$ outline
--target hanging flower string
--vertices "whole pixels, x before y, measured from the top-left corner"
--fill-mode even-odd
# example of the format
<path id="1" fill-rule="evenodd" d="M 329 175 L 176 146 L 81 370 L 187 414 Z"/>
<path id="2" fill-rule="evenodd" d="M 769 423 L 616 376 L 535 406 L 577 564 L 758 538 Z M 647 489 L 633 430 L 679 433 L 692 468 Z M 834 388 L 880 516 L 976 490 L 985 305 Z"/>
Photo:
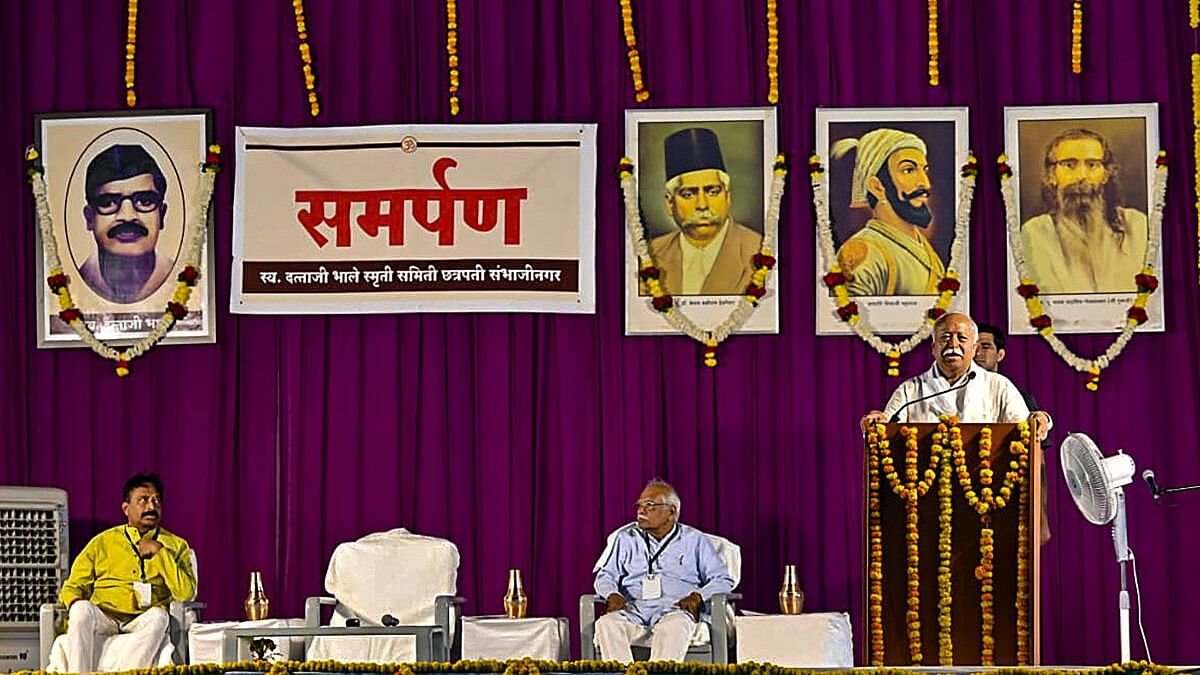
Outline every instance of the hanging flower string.
<path id="1" fill-rule="evenodd" d="M 1192 53 L 1191 58 L 1192 119 L 1193 124 L 1194 176 L 1194 187 L 1196 199 L 1197 225 L 1197 265 L 1198 279 L 1200 279 L 1200 53 Z M 1200 0 L 1192 0 L 1190 5 L 1192 12 L 1191 25 L 1193 29 L 1197 27 L 1197 15 L 1196 8 L 1200 4 Z"/>
<path id="2" fill-rule="evenodd" d="M 125 69 L 124 78 L 126 105 L 131 108 L 135 107 L 137 102 L 137 96 L 135 87 L 137 26 L 138 0 L 128 0 L 127 7 L 127 29 L 125 51 Z"/>
<path id="3" fill-rule="evenodd" d="M 1189 18 L 1189 25 L 1193 30 L 1200 27 L 1200 0 L 1189 0 L 1188 6 Z"/>
<path id="4" fill-rule="evenodd" d="M 446 0 L 447 28 L 446 48 L 449 72 L 449 109 L 452 116 L 458 115 L 460 110 L 459 89 L 459 59 L 457 46 L 458 42 L 458 25 L 457 0 Z"/>
<path id="5" fill-rule="evenodd" d="M 1030 613 L 1031 585 L 1029 575 L 1030 560 L 1029 507 L 1032 492 L 1027 481 L 1020 491 L 1018 505 L 1017 567 L 1016 574 L 1016 625 L 1017 665 L 1031 665 L 1031 646 Z M 1030 441 L 1031 437 L 1029 427 L 1020 429 L 1022 445 L 1027 448 L 1031 448 Z"/>
<path id="6" fill-rule="evenodd" d="M 27 172 L 33 193 L 45 260 L 48 270 L 47 283 L 58 300 L 60 310 L 58 316 L 73 328 L 83 342 L 99 355 L 115 362 L 115 370 L 118 376 L 128 376 L 131 361 L 147 352 L 164 337 L 177 321 L 182 319 L 188 314 L 187 303 L 192 290 L 201 272 L 201 255 L 205 242 L 208 214 L 216 174 L 220 169 L 220 146 L 211 145 L 201 166 L 196 193 L 198 206 L 185 234 L 188 238 L 184 254 L 184 266 L 177 278 L 177 284 L 161 318 L 155 323 L 152 331 L 134 344 L 118 350 L 99 340 L 88 325 L 80 309 L 75 305 L 69 289 L 70 278 L 63 271 L 54 232 L 43 167 L 38 151 L 31 146 L 26 150 Z"/>
<path id="7" fill-rule="evenodd" d="M 927 0 L 928 28 L 928 55 L 929 63 L 928 68 L 929 82 L 930 86 L 938 86 L 940 82 L 939 63 L 938 11 L 938 0 Z"/>
<path id="8" fill-rule="evenodd" d="M 635 101 L 642 102 L 647 101 L 651 94 L 645 89 L 639 52 L 636 47 L 636 34 L 633 21 L 633 15 L 632 0 L 620 0 L 620 6 L 622 18 L 622 25 L 627 51 L 628 64 L 635 93 Z"/>
<path id="9" fill-rule="evenodd" d="M 934 322 L 946 312 L 961 287 L 957 270 L 963 260 L 964 246 L 978 170 L 975 158 L 968 153 L 967 161 L 962 168 L 959 186 L 960 196 L 957 206 L 954 234 L 947 271 L 937 285 L 938 295 L 932 307 L 928 309 L 917 331 L 900 343 L 889 342 L 876 335 L 847 289 L 848 278 L 837 263 L 831 224 L 826 199 L 825 172 L 818 155 L 811 156 L 809 165 L 818 233 L 818 243 L 828 272 L 822 278 L 824 284 L 828 287 L 839 318 L 848 324 L 859 337 L 887 359 L 886 371 L 889 376 L 899 376 L 899 358 L 914 348 L 932 333 Z"/>
<path id="10" fill-rule="evenodd" d="M 311 117 L 317 117 L 320 112 L 320 103 L 315 87 L 315 77 L 308 36 L 303 0 L 292 0 L 295 18 L 295 22 L 298 40 L 298 48 L 302 64 L 302 73 L 304 78 Z"/>
<path id="11" fill-rule="evenodd" d="M 1071 31 L 1072 35 L 1071 46 L 1071 69 L 1074 74 L 1082 74 L 1082 65 L 1083 49 L 1082 45 L 1083 31 L 1083 0 L 1072 0 L 1072 26 Z"/>
<path id="12" fill-rule="evenodd" d="M 981 665 L 994 665 L 995 636 L 994 587 L 995 534 L 992 525 L 993 514 L 1010 503 L 1014 490 L 1025 490 L 1028 461 L 1028 443 L 1030 431 L 1027 421 L 1018 424 L 1019 439 L 1010 444 L 1011 461 L 999 488 L 993 489 L 995 472 L 992 468 L 992 429 L 985 426 L 980 432 L 978 451 L 979 463 L 978 473 L 980 489 L 976 492 L 966 461 L 966 455 L 956 418 L 946 418 L 942 424 L 948 426 L 952 454 L 960 485 L 968 505 L 978 513 L 981 525 L 979 542 L 980 562 L 974 573 L 980 584 L 981 616 Z"/>
<path id="13" fill-rule="evenodd" d="M 869 617 L 870 666 L 882 667 L 884 663 L 884 645 L 882 612 L 883 588 L 883 561 L 880 483 L 881 470 L 880 461 L 881 448 L 888 443 L 883 430 L 877 425 L 868 429 L 868 513 L 869 563 L 868 570 L 869 586 L 868 595 Z"/>
<path id="14" fill-rule="evenodd" d="M 919 514 L 918 507 L 920 498 L 925 496 L 937 478 L 938 465 L 943 459 L 942 452 L 931 452 L 927 468 L 921 473 L 918 467 L 919 458 L 918 429 L 913 426 L 901 426 L 900 433 L 905 439 L 905 479 L 901 481 L 890 452 L 889 442 L 885 439 L 879 443 L 880 461 L 881 470 L 891 489 L 905 504 L 906 514 L 907 584 L 907 601 L 906 624 L 908 631 L 909 652 L 912 665 L 921 665 L 923 660 L 920 617 Z M 876 425 L 875 431 L 880 438 L 886 435 L 885 425 Z"/>
<path id="15" fill-rule="evenodd" d="M 778 67 L 779 63 L 778 50 L 779 45 L 778 30 L 777 0 L 766 0 L 767 44 L 767 58 L 768 90 L 767 101 L 773 105 L 779 102 L 779 82 Z"/>
<path id="16" fill-rule="evenodd" d="M 674 302 L 672 296 L 665 291 L 660 280 L 661 275 L 646 242 L 638 204 L 638 190 L 632 160 L 623 157 L 618 166 L 618 175 L 622 184 L 628 231 L 639 262 L 639 280 L 649 289 L 651 296 L 650 304 L 672 327 L 699 342 L 703 346 L 702 359 L 705 366 L 713 367 L 717 366 L 716 347 L 747 321 L 767 292 L 768 273 L 777 263 L 773 253 L 787 168 L 785 157 L 778 154 L 775 159 L 761 250 L 752 256 L 751 262 L 755 270 L 741 298 L 722 322 L 710 330 L 700 329 Z"/>
<path id="17" fill-rule="evenodd" d="M 1003 200 L 1005 207 L 1010 249 L 1015 267 L 1021 280 L 1016 290 L 1025 301 L 1030 323 L 1060 357 L 1076 370 L 1087 375 L 1085 386 L 1090 391 L 1097 391 L 1101 371 L 1117 358 L 1131 339 L 1137 327 L 1149 320 L 1146 309 L 1150 296 L 1158 288 L 1159 282 L 1151 265 L 1156 260 L 1160 240 L 1168 171 L 1165 151 L 1159 151 L 1151 195 L 1151 209 L 1148 226 L 1149 232 L 1143 270 L 1133 279 L 1138 291 L 1126 315 L 1126 320 L 1121 332 L 1104 353 L 1093 359 L 1084 359 L 1073 352 L 1054 334 L 1052 318 L 1045 312 L 1040 300 L 1040 289 L 1028 270 L 1021 238 L 1015 191 L 1012 185 L 1012 170 L 1005 154 L 999 155 L 998 164 Z"/>
<path id="18" fill-rule="evenodd" d="M 938 565 L 938 630 L 939 666 L 953 666 L 952 612 L 953 606 L 952 587 L 953 503 L 952 499 L 953 487 L 952 479 L 954 468 L 950 460 L 940 462 L 940 473 L 938 479 L 939 512 Z M 931 455 L 947 456 L 945 444 L 948 440 L 945 423 L 941 423 L 932 436 Z"/>

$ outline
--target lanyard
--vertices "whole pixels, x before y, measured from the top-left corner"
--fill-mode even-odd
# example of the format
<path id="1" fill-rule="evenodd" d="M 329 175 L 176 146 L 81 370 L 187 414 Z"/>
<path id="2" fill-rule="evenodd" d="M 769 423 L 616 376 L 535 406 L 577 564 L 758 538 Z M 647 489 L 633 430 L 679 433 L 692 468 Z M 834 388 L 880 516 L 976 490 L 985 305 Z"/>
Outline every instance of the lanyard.
<path id="1" fill-rule="evenodd" d="M 679 531 L 679 526 L 676 524 L 669 536 L 664 540 L 652 557 L 650 551 L 650 536 L 643 531 L 642 534 L 646 544 L 648 564 L 648 573 L 653 574 L 654 564 L 666 549 L 668 544 L 676 537 Z"/>
<path id="2" fill-rule="evenodd" d="M 145 571 L 145 560 L 142 556 L 137 546 L 130 537 L 127 528 L 123 527 L 122 531 L 125 537 L 130 544 L 133 551 L 139 563 L 141 580 L 144 584 L 147 581 Z M 157 540 L 159 532 L 159 528 L 156 527 L 154 532 L 151 538 Z"/>

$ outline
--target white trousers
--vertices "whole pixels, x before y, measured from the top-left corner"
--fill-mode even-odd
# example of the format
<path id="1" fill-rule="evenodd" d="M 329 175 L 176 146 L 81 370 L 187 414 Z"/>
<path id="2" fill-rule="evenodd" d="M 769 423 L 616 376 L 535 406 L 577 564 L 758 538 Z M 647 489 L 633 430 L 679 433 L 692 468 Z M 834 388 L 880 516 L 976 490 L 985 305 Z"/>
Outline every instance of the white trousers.
<path id="1" fill-rule="evenodd" d="M 128 622 L 120 623 L 109 616 L 91 602 L 79 599 L 70 606 L 68 629 L 65 638 L 65 649 L 69 671 L 83 673 L 96 672 L 104 644 L 107 639 L 118 634 L 137 635 L 138 639 L 128 641 L 126 652 L 121 660 L 124 667 L 130 669 L 149 667 L 155 665 L 170 621 L 167 611 L 161 607 L 152 607 Z"/>
<path id="2" fill-rule="evenodd" d="M 631 622 L 621 611 L 609 613 L 598 618 L 595 625 L 595 635 L 601 659 L 628 662 L 633 660 L 631 645 L 650 640 L 650 660 L 683 661 L 697 624 L 687 610 L 676 610 L 663 615 L 653 627 L 647 627 Z"/>

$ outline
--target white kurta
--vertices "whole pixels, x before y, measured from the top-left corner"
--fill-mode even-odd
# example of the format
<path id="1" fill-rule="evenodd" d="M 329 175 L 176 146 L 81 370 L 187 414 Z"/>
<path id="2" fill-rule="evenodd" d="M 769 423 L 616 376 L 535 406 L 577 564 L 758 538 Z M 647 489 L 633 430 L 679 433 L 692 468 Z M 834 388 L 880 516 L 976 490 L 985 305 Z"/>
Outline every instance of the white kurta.
<path id="1" fill-rule="evenodd" d="M 988 371 L 973 362 L 969 371 L 976 373 L 975 378 L 960 390 L 931 398 L 907 407 L 899 416 L 899 422 L 934 423 L 943 415 L 955 415 L 963 423 L 1015 423 L 1027 419 L 1030 413 L 1017 387 L 1003 375 Z M 953 382 L 948 382 L 939 372 L 935 363 L 929 370 L 902 383 L 892 395 L 883 412 L 888 419 L 907 402 L 942 391 L 961 383 L 966 374 Z"/>

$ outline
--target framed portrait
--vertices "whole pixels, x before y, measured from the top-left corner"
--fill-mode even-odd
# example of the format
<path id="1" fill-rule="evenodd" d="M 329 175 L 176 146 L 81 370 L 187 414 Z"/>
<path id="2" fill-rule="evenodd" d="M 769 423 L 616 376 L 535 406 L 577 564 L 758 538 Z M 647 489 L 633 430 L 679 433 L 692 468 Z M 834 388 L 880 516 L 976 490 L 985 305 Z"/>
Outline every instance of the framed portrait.
<path id="1" fill-rule="evenodd" d="M 720 325 L 741 303 L 755 269 L 752 256 L 760 252 L 766 228 L 774 161 L 777 151 L 775 110 L 771 108 L 626 110 L 626 156 L 633 159 L 642 234 L 666 292 L 697 326 L 708 331 Z M 626 334 L 670 334 L 676 331 L 651 304 L 651 294 L 638 278 L 638 257 L 628 235 L 625 256 Z M 777 333 L 779 329 L 779 275 L 774 269 L 767 278 L 765 295 L 738 333 Z"/>
<path id="2" fill-rule="evenodd" d="M 211 233 L 211 209 L 208 222 L 197 222 L 203 212 L 197 196 L 200 171 L 212 133 L 212 110 L 203 109 L 44 114 L 35 116 L 35 136 L 44 166 L 51 228 L 72 299 L 96 337 L 113 345 L 129 345 L 150 333 L 165 311 L 184 265 L 192 228 L 204 227 Z M 200 257 L 201 274 L 188 301 L 188 315 L 177 322 L 164 339 L 166 343 L 215 342 L 213 253 L 207 238 Z M 37 257 L 37 344 L 38 348 L 86 346 L 69 324 L 60 319 L 58 300 L 45 282 L 48 271 L 41 234 L 37 238 L 41 253 Z"/>
<path id="3" fill-rule="evenodd" d="M 1156 156 L 1159 148 L 1157 103 L 1069 106 L 1005 107 L 1005 146 L 1012 171 L 1012 194 L 1006 205 L 1010 230 L 1008 238 L 1008 292 L 1009 333 L 1035 334 L 1024 299 L 1016 291 L 1023 277 L 1034 281 L 1044 312 L 1052 318 L 1056 333 L 1120 333 L 1137 292 L 1136 276 L 1147 266 L 1162 270 L 1161 217 L 1155 222 L 1153 207 Z M 1163 290 L 1151 295 L 1146 310 L 1148 320 L 1138 331 L 1165 331 Z"/>
<path id="4" fill-rule="evenodd" d="M 816 113 L 816 148 L 826 172 L 821 197 L 828 219 L 836 260 L 825 260 L 818 240 L 814 281 L 816 297 L 816 330 L 818 335 L 850 334 L 851 328 L 838 317 L 832 292 L 821 279 L 836 262 L 847 277 L 846 286 L 874 332 L 885 334 L 910 334 L 919 329 L 938 295 L 937 286 L 949 267 L 956 237 L 962 236 L 961 251 L 968 251 L 968 227 L 956 232 L 956 214 L 962 197 L 958 175 L 968 156 L 968 110 L 964 108 L 817 108 Z M 965 253 L 956 266 L 962 286 L 950 308 L 968 312 L 969 265 Z"/>

